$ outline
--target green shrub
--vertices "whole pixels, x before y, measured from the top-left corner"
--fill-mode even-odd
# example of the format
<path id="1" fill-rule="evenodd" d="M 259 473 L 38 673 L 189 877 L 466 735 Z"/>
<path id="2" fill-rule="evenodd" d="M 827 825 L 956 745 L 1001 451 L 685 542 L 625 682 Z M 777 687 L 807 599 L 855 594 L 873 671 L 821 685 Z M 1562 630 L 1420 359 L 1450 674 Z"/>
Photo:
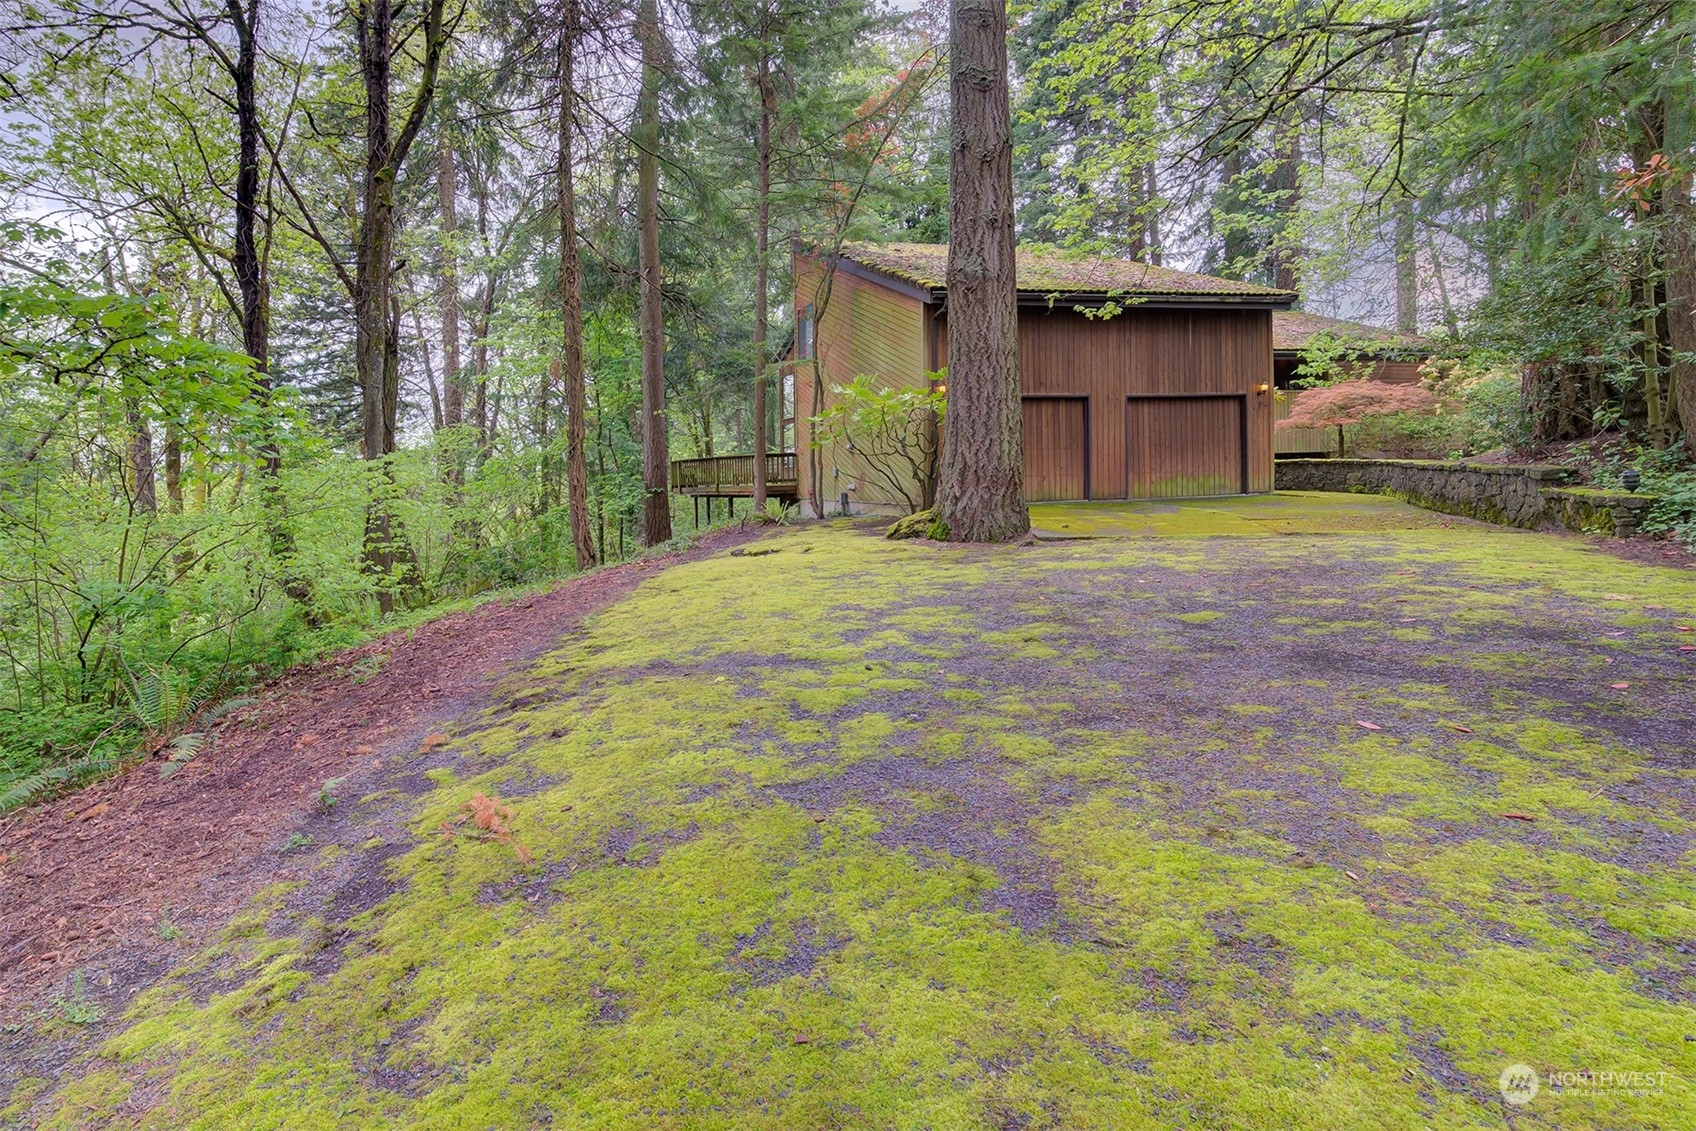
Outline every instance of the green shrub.
<path id="1" fill-rule="evenodd" d="M 893 498 L 902 500 L 910 514 L 929 506 L 934 499 L 938 450 L 938 426 L 946 406 L 941 388 L 889 388 L 878 385 L 871 377 L 862 375 L 846 386 L 833 386 L 833 401 L 811 421 L 815 427 L 814 447 L 838 443 L 858 455 L 872 477 Z M 929 374 L 933 382 L 943 378 L 943 373 Z"/>
<path id="2" fill-rule="evenodd" d="M 1440 399 L 1436 411 L 1391 413 L 1368 418 L 1349 427 L 1349 447 L 1355 453 L 1396 458 L 1446 459 L 1471 456 L 1498 449 L 1521 450 L 1531 443 L 1531 421 L 1523 406 L 1519 378 L 1501 368 L 1436 367 L 1425 383 Z"/>

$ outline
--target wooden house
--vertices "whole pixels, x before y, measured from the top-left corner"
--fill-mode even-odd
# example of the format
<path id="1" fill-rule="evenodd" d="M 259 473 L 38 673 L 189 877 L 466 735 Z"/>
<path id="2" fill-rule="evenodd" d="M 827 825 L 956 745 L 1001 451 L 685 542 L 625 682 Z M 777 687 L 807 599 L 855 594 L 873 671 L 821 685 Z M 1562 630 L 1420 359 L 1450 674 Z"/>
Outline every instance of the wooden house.
<path id="1" fill-rule="evenodd" d="M 1031 501 L 1184 497 L 1266 492 L 1273 489 L 1273 315 L 1297 299 L 1291 292 L 1124 260 L 1020 249 L 1017 266 L 1026 492 Z M 797 496 L 824 511 L 904 509 L 904 493 L 888 489 L 860 453 L 839 442 L 814 449 L 807 421 L 829 403 L 834 390 L 865 374 L 887 387 L 923 387 L 947 363 L 946 245 L 854 243 L 833 258 L 798 251 L 795 264 L 797 342 L 778 402 L 798 425 Z"/>
<path id="2" fill-rule="evenodd" d="M 1338 365 L 1351 377 L 1395 384 L 1416 384 L 1421 378 L 1421 368 L 1436 350 L 1428 339 L 1345 320 L 1330 318 L 1302 311 L 1278 311 L 1272 315 L 1276 419 L 1283 419 L 1292 410 L 1290 388 L 1301 366 L 1320 354 L 1335 357 Z M 1333 428 L 1294 428 L 1275 431 L 1275 455 L 1286 457 L 1334 455 L 1338 438 Z"/>

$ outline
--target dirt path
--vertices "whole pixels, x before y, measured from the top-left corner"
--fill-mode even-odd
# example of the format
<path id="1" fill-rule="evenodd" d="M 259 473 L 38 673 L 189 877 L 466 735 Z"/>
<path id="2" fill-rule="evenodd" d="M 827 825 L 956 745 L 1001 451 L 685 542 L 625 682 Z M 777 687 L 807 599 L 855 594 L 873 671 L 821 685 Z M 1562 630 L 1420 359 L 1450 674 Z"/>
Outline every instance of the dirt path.
<path id="1" fill-rule="evenodd" d="M 417 749 L 432 730 L 486 703 L 496 678 L 553 647 L 564 634 L 662 568 L 758 537 L 758 530 L 739 529 L 710 534 L 687 552 L 601 569 L 534 596 L 492 603 L 390 635 L 289 675 L 262 691 L 259 702 L 219 723 L 195 760 L 168 779 L 150 761 L 72 795 L 16 814 L 0 823 L 0 1024 L 14 1023 L 54 992 L 71 969 L 82 971 L 93 995 L 108 983 L 136 988 L 166 969 L 188 942 L 214 933 L 256 889 L 297 873 L 284 847 L 318 806 L 318 791 L 328 779 L 345 779 L 335 793 L 354 797 L 384 787 L 385 759 Z"/>

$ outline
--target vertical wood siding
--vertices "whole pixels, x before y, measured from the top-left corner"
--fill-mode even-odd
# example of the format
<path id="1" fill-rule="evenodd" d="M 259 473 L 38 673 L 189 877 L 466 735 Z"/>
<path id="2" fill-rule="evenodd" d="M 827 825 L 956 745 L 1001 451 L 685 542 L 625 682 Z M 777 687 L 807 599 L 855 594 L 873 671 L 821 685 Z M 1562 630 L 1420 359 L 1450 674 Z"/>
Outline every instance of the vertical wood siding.
<path id="1" fill-rule="evenodd" d="M 1128 498 L 1179 498 L 1236 494 L 1244 492 L 1244 452 L 1247 446 L 1243 426 L 1244 400 L 1236 395 L 1131 397 L 1126 399 L 1126 470 L 1124 494 Z"/>
<path id="2" fill-rule="evenodd" d="M 1073 311 L 1029 309 L 1020 312 L 1020 357 L 1022 388 L 1025 395 L 1083 398 L 1088 402 L 1089 497 L 1124 498 L 1129 487 L 1130 451 L 1128 429 L 1133 419 L 1172 434 L 1161 443 L 1200 447 L 1195 458 L 1210 461 L 1208 477 L 1237 477 L 1233 491 L 1243 490 L 1243 435 L 1246 428 L 1246 487 L 1251 493 L 1273 490 L 1273 396 L 1256 388 L 1272 381 L 1271 316 L 1268 310 L 1131 308 L 1112 318 L 1092 321 Z M 1148 409 L 1156 417 L 1134 416 L 1126 406 L 1128 397 L 1192 397 L 1198 394 L 1229 394 L 1237 409 L 1192 409 L 1196 413 L 1234 411 L 1246 417 L 1228 439 L 1217 416 L 1205 417 L 1212 437 L 1184 435 L 1191 422 L 1180 409 Z M 946 354 L 946 326 L 938 349 Z"/>
<path id="3" fill-rule="evenodd" d="M 832 386 L 848 384 L 860 375 L 871 375 L 882 387 L 925 387 L 927 370 L 924 305 L 917 300 L 838 270 L 831 281 L 828 305 L 821 291 L 823 272 L 815 262 L 804 257 L 796 259 L 796 310 L 811 304 L 822 311 L 814 337 L 827 403 Z M 831 508 L 845 489 L 856 502 L 885 505 L 902 505 L 899 494 L 884 484 L 861 456 L 838 443 L 822 450 L 821 502 Z M 796 366 L 796 416 L 802 422 L 798 444 L 802 468 L 800 489 L 803 499 L 811 494 L 812 461 L 809 457 L 812 430 L 804 421 L 821 410 L 814 402 L 812 366 L 802 363 Z M 903 480 L 917 498 L 919 484 Z"/>
<path id="4" fill-rule="evenodd" d="M 1420 382 L 1423 363 L 1415 361 L 1399 361 L 1385 360 L 1377 363 L 1371 376 L 1373 380 L 1394 384 L 1416 384 Z"/>
<path id="5" fill-rule="evenodd" d="M 1023 401 L 1024 482 L 1027 501 L 1073 500 L 1087 497 L 1087 402 L 1084 398 L 1025 397 Z"/>

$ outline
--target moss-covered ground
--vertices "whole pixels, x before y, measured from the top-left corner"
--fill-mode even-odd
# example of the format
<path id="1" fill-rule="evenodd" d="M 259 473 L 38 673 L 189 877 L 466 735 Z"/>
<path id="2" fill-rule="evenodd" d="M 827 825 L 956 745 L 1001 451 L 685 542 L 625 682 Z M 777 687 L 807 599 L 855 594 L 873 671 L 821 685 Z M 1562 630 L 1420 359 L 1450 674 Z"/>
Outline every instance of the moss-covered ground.
<path id="1" fill-rule="evenodd" d="M 1455 523 L 1375 499 L 1276 500 L 1163 510 L 1147 536 L 988 549 L 885 542 L 875 530 L 838 523 L 782 530 L 758 548 L 671 568 L 589 623 L 419 762 L 407 788 L 356 803 L 350 818 L 393 829 L 335 891 L 308 881 L 263 891 L 216 945 L 134 1000 L 122 1027 L 69 1078 L 15 1086 L 12 1115 L 33 1107 L 48 1127 L 244 1128 L 1668 1128 L 1696 1126 L 1696 651 L 1696 575 L 1619 562 L 1573 539 Z M 1575 1078 L 1510 1107 L 1497 1082 L 1517 1062 L 1547 1072 L 1654 1072 L 1631 1089 Z M 464 807 L 479 792 L 510 809 L 483 831 Z"/>

